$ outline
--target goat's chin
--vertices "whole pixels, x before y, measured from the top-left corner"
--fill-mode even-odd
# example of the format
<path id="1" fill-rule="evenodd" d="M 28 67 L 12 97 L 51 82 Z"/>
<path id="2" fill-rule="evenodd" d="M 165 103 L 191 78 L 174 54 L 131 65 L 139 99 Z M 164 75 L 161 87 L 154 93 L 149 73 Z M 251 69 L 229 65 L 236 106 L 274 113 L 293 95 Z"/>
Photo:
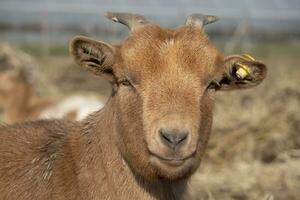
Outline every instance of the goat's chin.
<path id="1" fill-rule="evenodd" d="M 186 178 L 190 176 L 195 170 L 195 162 L 193 157 L 189 158 L 185 160 L 176 161 L 174 160 L 166 160 L 159 158 L 155 156 L 151 156 L 150 159 L 150 163 L 155 170 L 159 179 L 176 180 L 178 180 Z"/>

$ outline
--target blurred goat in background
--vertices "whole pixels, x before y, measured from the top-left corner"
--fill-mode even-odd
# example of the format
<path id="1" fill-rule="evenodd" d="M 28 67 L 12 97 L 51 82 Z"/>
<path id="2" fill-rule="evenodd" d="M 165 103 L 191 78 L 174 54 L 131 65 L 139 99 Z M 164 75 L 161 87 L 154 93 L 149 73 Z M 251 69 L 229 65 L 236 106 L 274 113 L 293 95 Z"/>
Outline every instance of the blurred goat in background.
<path id="1" fill-rule="evenodd" d="M 71 120 L 80 120 L 85 118 L 89 114 L 100 109 L 104 106 L 106 100 L 104 96 L 99 95 L 92 93 L 75 93 L 63 96 L 41 97 L 37 95 L 34 87 L 32 78 L 33 76 L 35 64 L 30 56 L 26 55 L 26 54 L 14 51 L 9 45 L 2 45 L 0 56 L 0 109 L 2 109 L 4 121 L 6 123 L 12 123 L 30 120 L 50 118 L 65 118 Z"/>

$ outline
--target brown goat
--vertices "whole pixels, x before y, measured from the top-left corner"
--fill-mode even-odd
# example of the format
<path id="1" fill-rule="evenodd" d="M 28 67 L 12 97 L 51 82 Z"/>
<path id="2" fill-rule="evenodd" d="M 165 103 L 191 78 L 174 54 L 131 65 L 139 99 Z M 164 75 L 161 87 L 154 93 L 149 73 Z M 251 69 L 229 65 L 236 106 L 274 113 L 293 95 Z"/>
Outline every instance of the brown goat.
<path id="1" fill-rule="evenodd" d="M 90 93 L 85 93 L 72 94 L 64 96 L 48 98 L 36 96 L 33 90 L 33 87 L 25 74 L 24 69 L 18 69 L 0 73 L 0 109 L 2 109 L 5 123 L 13 123 L 36 119 L 57 118 L 64 118 L 72 120 L 82 120 L 89 114 L 102 108 L 105 103 L 105 98 L 101 96 Z"/>
<path id="2" fill-rule="evenodd" d="M 0 134 L 0 199 L 59 199 L 82 199 L 86 200 L 99 199 L 189 199 L 187 185 L 189 178 L 198 167 L 205 150 L 212 124 L 213 97 L 215 90 L 246 88 L 257 85 L 265 78 L 266 72 L 265 65 L 248 57 L 232 56 L 225 58 L 209 41 L 202 29 L 203 25 L 216 21 L 216 17 L 197 14 L 190 16 L 185 25 L 172 30 L 162 28 L 149 22 L 141 16 L 125 13 L 108 13 L 108 18 L 124 24 L 130 28 L 132 34 L 120 45 L 111 45 L 84 37 L 76 37 L 71 44 L 71 51 L 77 63 L 84 68 L 110 81 L 113 87 L 110 99 L 102 110 L 91 115 L 82 122 L 52 121 L 41 121 L 1 127 Z"/>

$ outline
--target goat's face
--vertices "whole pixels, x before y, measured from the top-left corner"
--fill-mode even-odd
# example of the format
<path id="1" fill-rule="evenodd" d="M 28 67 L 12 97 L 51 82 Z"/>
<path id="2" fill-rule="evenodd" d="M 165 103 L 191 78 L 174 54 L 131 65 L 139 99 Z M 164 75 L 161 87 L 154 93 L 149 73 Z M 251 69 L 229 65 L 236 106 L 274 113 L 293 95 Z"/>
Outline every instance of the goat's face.
<path id="1" fill-rule="evenodd" d="M 239 56 L 234 56 L 224 59 L 215 47 L 211 45 L 204 32 L 193 26 L 183 26 L 172 30 L 164 29 L 152 24 L 148 24 L 134 31 L 129 38 L 120 45 L 113 46 L 83 37 L 78 37 L 73 40 L 71 50 L 76 62 L 94 73 L 106 77 L 113 85 L 113 94 L 114 107 L 116 115 L 116 126 L 119 134 L 118 147 L 128 164 L 140 175 L 148 179 L 166 178 L 171 180 L 178 179 L 188 176 L 198 167 L 206 146 L 211 128 L 212 119 L 213 97 L 215 90 L 233 88 L 243 88 L 256 85 L 265 77 L 265 66 L 261 63 Z M 244 64 L 249 69 L 246 80 L 236 76 L 237 69 L 236 62 Z"/>

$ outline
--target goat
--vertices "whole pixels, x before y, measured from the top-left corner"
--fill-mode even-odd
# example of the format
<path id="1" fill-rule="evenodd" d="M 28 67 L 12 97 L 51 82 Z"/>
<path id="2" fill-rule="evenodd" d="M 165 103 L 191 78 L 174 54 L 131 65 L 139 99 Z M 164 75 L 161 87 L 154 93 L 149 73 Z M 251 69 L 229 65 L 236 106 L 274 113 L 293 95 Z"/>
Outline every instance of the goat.
<path id="1" fill-rule="evenodd" d="M 104 96 L 97 95 L 90 93 L 84 93 L 72 94 L 60 97 L 50 98 L 40 97 L 35 95 L 32 86 L 24 69 L 16 69 L 0 73 L 0 108 L 3 110 L 5 123 L 13 123 L 36 119 L 59 118 L 64 118 L 72 120 L 82 120 L 89 114 L 100 109 L 104 106 L 105 100 Z"/>
<path id="2" fill-rule="evenodd" d="M 202 27 L 217 20 L 214 16 L 195 14 L 187 18 L 185 25 L 172 29 L 166 29 L 149 22 L 141 15 L 126 13 L 107 13 L 108 18 L 125 25 L 132 31 L 128 39 L 117 45 L 113 45 L 81 36 L 74 37 L 70 45 L 70 50 L 76 63 L 90 72 L 106 78 L 112 85 L 112 94 L 103 109 L 91 115 L 81 122 L 73 122 L 61 120 L 47 120 L 0 127 L 0 199 L 82 199 L 86 200 L 99 199 L 141 199 L 145 200 L 166 199 L 188 199 L 188 182 L 191 176 L 199 166 L 204 153 L 211 129 L 214 93 L 218 90 L 241 89 L 258 85 L 266 77 L 266 65 L 249 57 L 236 55 L 225 57 L 210 43 Z"/>

